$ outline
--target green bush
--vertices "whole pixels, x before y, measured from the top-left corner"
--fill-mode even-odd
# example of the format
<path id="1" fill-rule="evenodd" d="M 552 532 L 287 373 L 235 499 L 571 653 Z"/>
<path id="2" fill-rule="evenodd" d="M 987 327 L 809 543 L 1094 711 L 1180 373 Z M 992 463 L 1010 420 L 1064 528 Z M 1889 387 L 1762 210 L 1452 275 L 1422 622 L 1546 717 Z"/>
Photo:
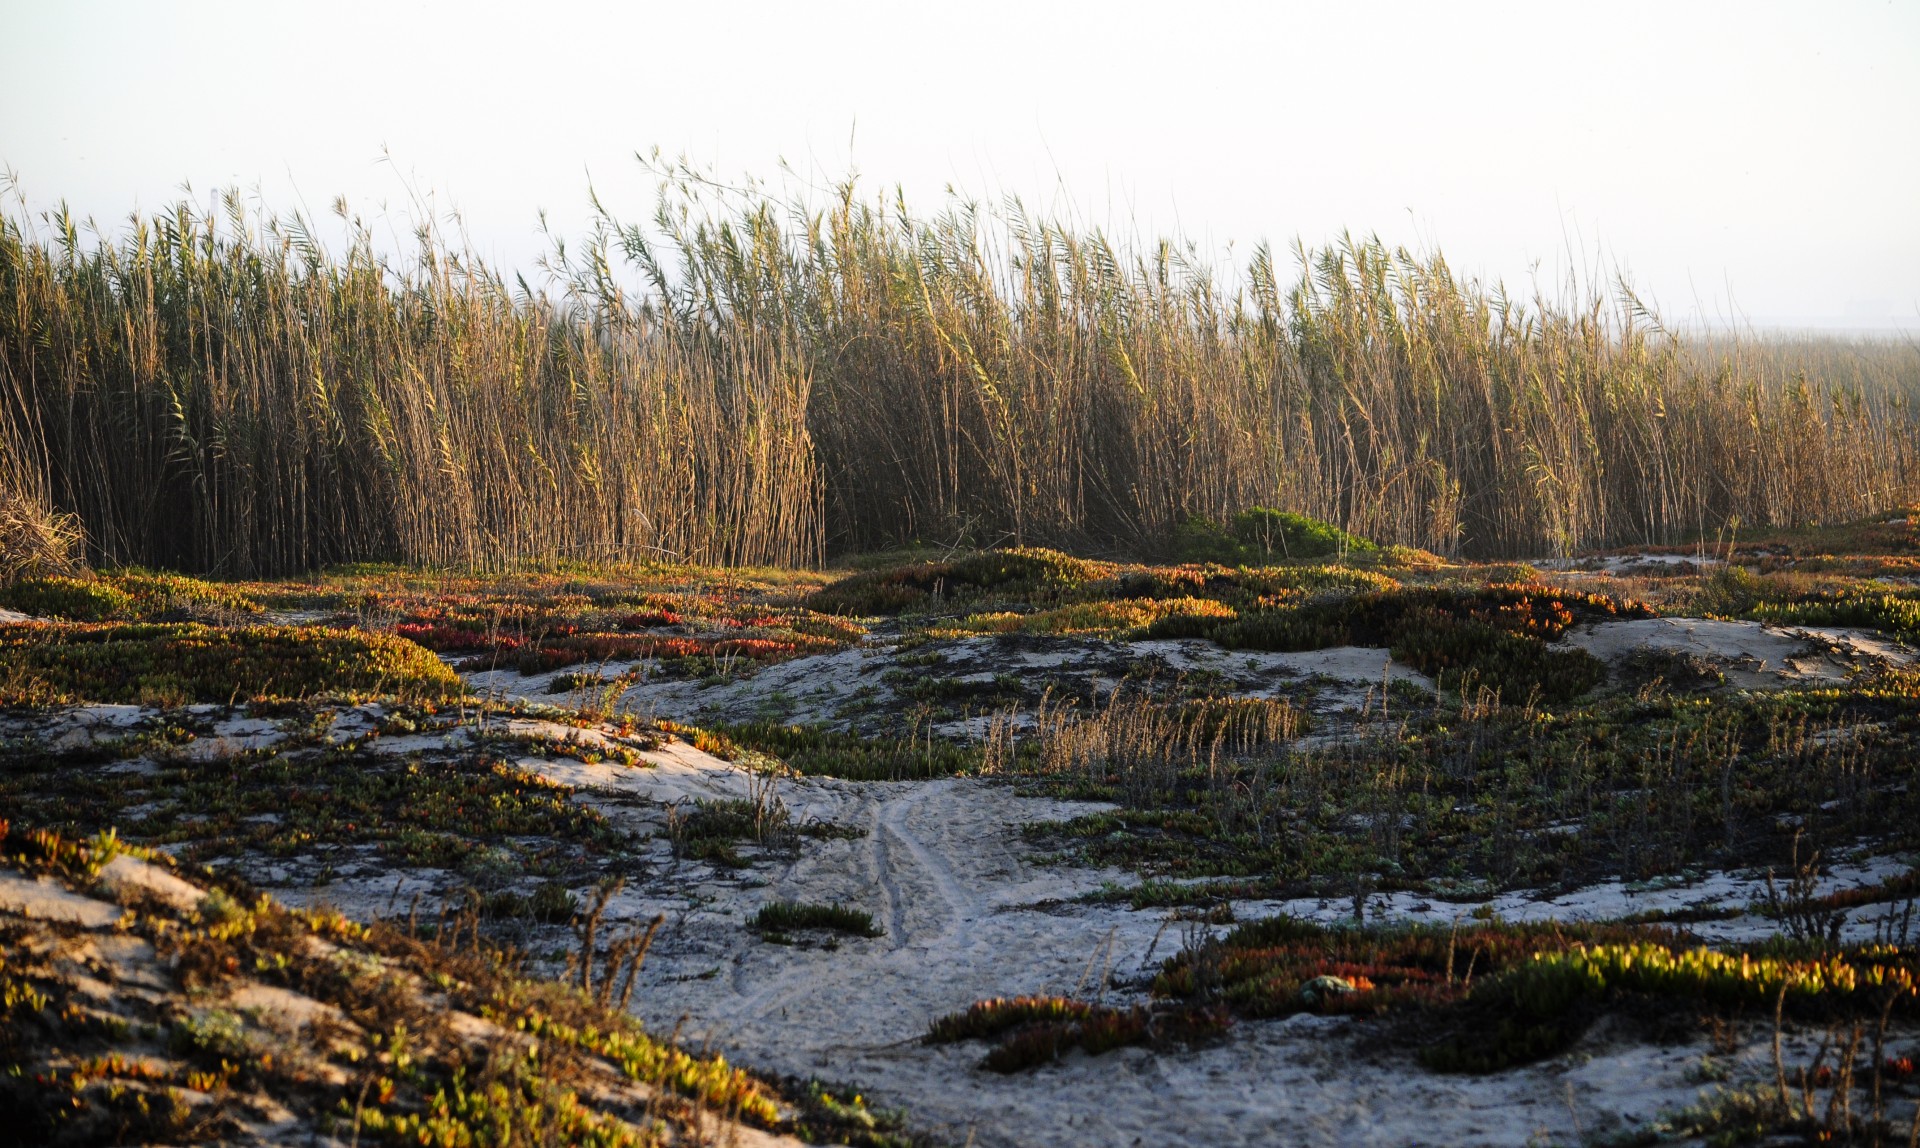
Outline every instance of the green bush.
<path id="1" fill-rule="evenodd" d="M 883 935 L 883 931 L 875 925 L 870 913 L 842 906 L 788 902 L 775 902 L 762 907 L 750 921 L 750 927 L 760 931 L 780 933 L 809 929 L 823 929 L 858 937 L 875 938 Z"/>
<path id="2" fill-rule="evenodd" d="M 21 580 L 0 590 L 0 605 L 37 617 L 83 622 L 98 622 L 131 614 L 134 604 L 133 596 L 101 580 L 54 576 Z"/>
<path id="3" fill-rule="evenodd" d="M 1174 549 L 1183 561 L 1216 562 L 1228 565 L 1260 565 L 1309 561 L 1375 551 L 1376 545 L 1325 522 L 1301 514 L 1256 505 L 1237 513 L 1225 525 L 1205 519 L 1193 519 L 1175 529 Z"/>
<path id="4" fill-rule="evenodd" d="M 1863 947 L 1816 958 L 1790 959 L 1642 941 L 1579 945 L 1538 953 L 1476 986 L 1459 1011 L 1468 1031 L 1423 1049 L 1422 1060 L 1430 1067 L 1445 1071 L 1490 1072 L 1554 1055 L 1578 1040 L 1603 1002 L 1625 995 L 1681 1000 L 1691 1007 L 1728 1011 L 1763 1007 L 1774 998 L 1827 1011 L 1869 1013 L 1912 996 L 1916 977 L 1911 949 Z"/>
<path id="5" fill-rule="evenodd" d="M 1907 641 L 1920 640 L 1920 597 L 1909 595 L 1849 595 L 1836 593 L 1796 602 L 1777 603 L 1765 602 L 1750 605 L 1743 613 L 1755 620 L 1783 625 L 1848 627 L 1876 629 Z"/>
<path id="6" fill-rule="evenodd" d="M 179 704 L 261 698 L 375 693 L 422 700 L 458 696 L 467 692 L 461 679 L 433 654 L 412 642 L 386 634 L 307 627 L 256 626 L 226 629 L 194 624 L 138 623 L 38 623 L 0 628 L 0 661 L 8 665 L 8 675 L 0 681 L 0 704 L 63 699 L 118 703 Z"/>
<path id="7" fill-rule="evenodd" d="M 134 611 L 140 618 L 151 618 L 174 611 L 214 609 L 249 614 L 262 613 L 262 606 L 244 591 L 231 586 L 179 574 L 130 568 L 109 573 L 104 577 L 116 588 L 131 597 Z"/>
<path id="8" fill-rule="evenodd" d="M 923 562 L 856 573 L 832 583 L 809 596 L 804 605 L 822 613 L 864 616 L 899 612 L 931 600 L 976 601 L 986 595 L 1055 599 L 1100 577 L 1100 565 L 1040 547 L 983 551 L 952 561 Z"/>
<path id="9" fill-rule="evenodd" d="M 1068 589 L 1082 585 L 1098 576 L 1098 568 L 1091 562 L 1048 549 L 1027 547 L 979 552 L 952 563 L 949 576 L 958 585 L 974 589 L 1016 589 L 1023 591 L 1046 589 Z"/>
<path id="10" fill-rule="evenodd" d="M 895 738 L 872 738 L 810 726 L 798 726 L 767 722 L 756 722 L 712 728 L 731 744 L 776 757 L 801 774 L 864 781 L 876 781 L 943 777 L 975 772 L 980 766 L 980 751 L 972 747 L 954 744 L 943 739 L 931 741 Z"/>
<path id="11" fill-rule="evenodd" d="M 1565 701 L 1590 690 L 1605 679 L 1605 666 L 1584 651 L 1552 649 L 1546 643 L 1563 635 L 1578 620 L 1651 616 L 1643 605 L 1541 586 L 1513 585 L 1464 590 L 1440 588 L 1394 590 L 1248 612 L 1212 630 L 1213 639 L 1227 648 L 1299 651 L 1350 645 L 1389 647 L 1397 658 L 1454 689 L 1468 681 L 1499 690 L 1507 699 L 1519 701 L 1537 689 L 1543 701 Z"/>

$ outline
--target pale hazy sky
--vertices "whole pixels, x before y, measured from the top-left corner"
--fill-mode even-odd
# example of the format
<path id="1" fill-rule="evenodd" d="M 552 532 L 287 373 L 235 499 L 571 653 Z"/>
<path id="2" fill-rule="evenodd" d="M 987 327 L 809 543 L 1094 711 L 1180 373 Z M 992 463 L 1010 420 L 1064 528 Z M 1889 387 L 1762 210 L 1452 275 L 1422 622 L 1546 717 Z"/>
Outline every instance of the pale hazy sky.
<path id="1" fill-rule="evenodd" d="M 654 183 L 631 157 L 652 148 L 776 183 L 779 159 L 823 185 L 857 167 L 870 193 L 898 183 L 921 211 L 936 210 L 949 183 L 984 199 L 1011 193 L 1127 235 L 1179 231 L 1238 265 L 1255 240 L 1319 242 L 1345 229 L 1444 251 L 1457 269 L 1527 287 L 1533 274 L 1623 266 L 1669 319 L 1920 329 L 1920 0 L 1804 3 L 1407 4 L 687 3 L 203 3 L 0 0 L 0 157 L 35 208 L 63 199 L 106 225 L 172 201 L 185 181 L 202 194 L 230 183 L 261 190 L 269 207 L 321 211 L 340 193 L 369 214 L 407 215 L 410 185 L 461 211 L 477 246 L 507 266 L 531 269 L 541 208 L 564 235 L 585 230 L 588 178 L 620 215 L 649 215 Z"/>

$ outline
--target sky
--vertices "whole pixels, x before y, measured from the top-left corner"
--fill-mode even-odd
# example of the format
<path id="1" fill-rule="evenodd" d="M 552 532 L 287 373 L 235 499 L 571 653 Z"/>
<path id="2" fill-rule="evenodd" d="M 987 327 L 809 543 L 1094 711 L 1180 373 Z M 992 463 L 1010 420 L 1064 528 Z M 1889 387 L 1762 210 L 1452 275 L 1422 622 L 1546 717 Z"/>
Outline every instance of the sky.
<path id="1" fill-rule="evenodd" d="M 404 235 L 419 212 L 458 213 L 475 247 L 504 268 L 530 271 L 547 244 L 540 221 L 564 237 L 586 234 L 589 186 L 621 217 L 649 217 L 657 183 L 635 154 L 682 156 L 717 173 L 812 195 L 854 172 L 875 196 L 898 185 L 919 212 L 937 211 L 951 188 L 989 203 L 1007 196 L 1122 237 L 1186 236 L 1217 264 L 1242 267 L 1255 242 L 1322 244 L 1346 231 L 1445 255 L 1456 270 L 1523 290 L 1625 274 L 1670 324 L 1920 330 L 1920 0 L 1801 3 L 1058 3 L 489 3 L 226 3 L 0 0 L 0 158 L 31 210 L 65 203 L 109 229 L 180 198 L 238 185 L 273 209 L 323 214 L 337 195 Z"/>

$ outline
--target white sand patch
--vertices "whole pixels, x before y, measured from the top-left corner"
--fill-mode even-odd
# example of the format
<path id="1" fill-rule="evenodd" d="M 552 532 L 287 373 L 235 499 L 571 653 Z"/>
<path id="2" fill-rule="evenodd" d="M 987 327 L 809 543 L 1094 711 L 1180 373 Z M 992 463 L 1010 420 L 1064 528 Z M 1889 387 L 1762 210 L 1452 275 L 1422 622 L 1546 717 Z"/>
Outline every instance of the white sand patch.
<path id="1" fill-rule="evenodd" d="M 1789 628 L 1754 622 L 1683 618 L 1653 618 L 1603 622 L 1570 631 L 1559 646 L 1581 649 L 1612 665 L 1643 651 L 1699 657 L 1721 667 L 1731 685 L 1743 688 L 1781 688 L 1792 685 L 1843 684 L 1872 663 L 1907 665 L 1913 662 L 1914 653 L 1874 632 L 1836 628 Z"/>
<path id="2" fill-rule="evenodd" d="M 9 624 L 37 622 L 42 620 L 30 615 L 16 610 L 0 607 L 0 624 Z"/>
<path id="3" fill-rule="evenodd" d="M 169 749 L 168 756 L 177 760 L 200 762 L 222 761 L 244 753 L 272 747 L 288 740 L 288 735 L 273 721 L 248 717 L 233 717 L 216 723 L 212 735 L 196 737 L 185 745 Z"/>
<path id="4" fill-rule="evenodd" d="M 376 703 L 368 703 L 333 714 L 323 738 L 329 744 L 338 744 L 363 738 L 377 729 L 386 716 L 386 708 Z"/>
<path id="5" fill-rule="evenodd" d="M 89 929 L 111 928 L 121 917 L 124 911 L 115 904 L 71 892 L 48 877 L 29 878 L 13 870 L 0 871 L 0 911 L 15 913 L 35 919 L 73 923 Z"/>
<path id="6" fill-rule="evenodd" d="M 1097 693 L 1110 693 L 1125 670 L 1144 658 L 1164 663 L 1169 678 L 1194 672 L 1218 675 L 1243 696 L 1275 697 L 1308 683 L 1330 687 L 1314 697 L 1311 708 L 1336 711 L 1360 705 L 1386 682 L 1401 681 L 1431 692 L 1433 680 L 1410 667 L 1394 662 L 1386 649 L 1344 646 L 1305 652 L 1228 651 L 1207 641 L 1166 639 L 1119 642 L 1090 637 L 1023 637 L 972 638 L 926 643 L 907 650 L 881 644 L 794 659 L 722 682 L 681 679 L 643 680 L 627 687 L 616 702 L 618 710 L 645 720 L 660 718 L 691 723 L 770 721 L 844 728 L 853 714 L 873 710 L 899 710 L 915 703 L 898 695 L 894 683 L 941 677 L 962 685 L 985 685 L 1004 675 L 1026 682 L 1064 675 Z M 476 691 L 501 697 L 580 703 L 593 688 L 556 695 L 546 693 L 553 674 L 522 677 L 510 671 L 490 671 L 467 676 Z M 943 722 L 937 732 L 963 738 L 983 730 L 986 719 Z M 917 660 L 937 656 L 932 665 Z"/>
<path id="7" fill-rule="evenodd" d="M 678 800 L 743 798 L 748 795 L 751 776 L 745 769 L 676 740 L 640 754 L 643 765 L 630 766 L 608 761 L 590 763 L 564 758 L 524 757 L 517 760 L 517 767 L 557 783 L 580 788 L 599 789 L 667 804 Z"/>
<path id="8" fill-rule="evenodd" d="M 405 756 L 409 754 L 459 750 L 477 740 L 477 731 L 473 726 L 462 725 L 447 730 L 406 734 L 374 736 L 364 744 L 365 751 L 384 756 Z"/>
<path id="9" fill-rule="evenodd" d="M 498 736 L 558 743 L 601 752 L 619 752 L 636 749 L 647 744 L 646 739 L 638 740 L 622 736 L 606 728 L 574 725 L 537 718 L 511 718 L 499 725 L 491 727 L 490 732 Z"/>
<path id="10" fill-rule="evenodd" d="M 986 1145 L 1515 1145 L 1582 1142 L 1580 1133 L 1638 1125 L 1697 1099 L 1686 1072 L 1705 1050 L 1704 1044 L 1664 1048 L 1580 1049 L 1575 1056 L 1489 1077 L 1440 1076 L 1420 1070 L 1409 1052 L 1368 1057 L 1350 1039 L 1364 1027 L 1350 1020 L 1303 1015 L 1277 1021 L 1242 1024 L 1222 1044 L 1174 1056 L 1130 1048 L 1095 1058 L 1075 1053 L 1058 1064 L 1010 1077 L 993 1077 L 973 1067 L 980 1045 L 894 1052 L 894 1069 L 936 1090 L 944 1080 L 975 1085 L 964 1097 L 978 1109 L 941 1097 L 915 1112 L 955 1139 Z"/>
<path id="11" fill-rule="evenodd" d="M 86 748 L 98 743 L 126 737 L 147 721 L 158 716 L 159 710 L 133 705 L 103 705 L 65 707 L 17 715 L 0 716 L 0 731 L 10 735 L 24 735 L 36 737 L 55 750 Z"/>
<path id="12" fill-rule="evenodd" d="M 187 912 L 197 908 L 206 895 L 204 891 L 161 867 L 127 854 L 122 854 L 114 857 L 99 870 L 98 879 L 102 889 L 122 901 L 142 894 L 154 897 L 176 911 Z"/>
<path id="13" fill-rule="evenodd" d="M 335 911 L 355 920 L 368 921 L 377 918 L 407 918 L 411 912 L 421 921 L 433 921 L 443 907 L 472 885 L 470 880 L 452 871 L 436 868 L 407 868 L 386 866 L 373 873 L 336 878 L 322 885 L 296 884 L 272 889 L 276 899 L 289 906 L 322 911 Z"/>
<path id="14" fill-rule="evenodd" d="M 1384 680 L 1408 681 L 1427 689 L 1434 687 L 1431 679 L 1410 667 L 1393 662 L 1389 651 L 1383 648 L 1343 646 L 1303 652 L 1230 651 L 1206 641 L 1162 639 L 1127 643 L 1134 656 L 1164 658 L 1174 669 L 1230 672 L 1235 669 L 1264 676 L 1321 676 L 1352 684 L 1377 686 Z"/>
<path id="15" fill-rule="evenodd" d="M 629 827 L 656 834 L 656 848 L 650 860 L 672 866 L 670 846 L 663 836 L 669 807 L 684 807 L 700 801 L 749 800 L 758 795 L 772 809 L 784 810 L 793 824 L 826 823 L 846 824 L 845 814 L 864 784 L 828 779 L 759 776 L 683 742 L 672 741 L 656 749 L 640 753 L 641 765 L 628 766 L 608 761 L 588 763 L 562 758 L 525 757 L 514 762 L 518 768 L 554 782 L 583 790 L 583 799 L 589 804 L 629 823 Z M 709 870 L 700 863 L 688 862 L 687 867 L 705 875 Z"/>
<path id="16" fill-rule="evenodd" d="M 1535 559 L 1526 564 L 1541 570 L 1576 573 L 1597 573 L 1617 576 L 1638 574 L 1643 575 L 1670 576 L 1696 574 L 1723 565 L 1723 560 L 1702 554 L 1638 553 L 1621 553 L 1608 555 L 1571 558 Z"/>
<path id="17" fill-rule="evenodd" d="M 618 700 L 620 710 L 641 716 L 690 721 L 715 713 L 730 721 L 765 719 L 797 724 L 833 723 L 840 709 L 865 687 L 890 697 L 892 692 L 878 680 L 881 673 L 893 665 L 891 651 L 857 648 L 800 658 L 762 668 L 750 676 L 713 684 L 685 678 L 647 682 L 630 687 Z"/>
<path id="18" fill-rule="evenodd" d="M 250 1016 L 257 1023 L 286 1035 L 293 1035 L 317 1021 L 343 1027 L 353 1024 L 337 1007 L 282 987 L 247 980 L 227 994 L 225 1004 L 231 1009 Z"/>

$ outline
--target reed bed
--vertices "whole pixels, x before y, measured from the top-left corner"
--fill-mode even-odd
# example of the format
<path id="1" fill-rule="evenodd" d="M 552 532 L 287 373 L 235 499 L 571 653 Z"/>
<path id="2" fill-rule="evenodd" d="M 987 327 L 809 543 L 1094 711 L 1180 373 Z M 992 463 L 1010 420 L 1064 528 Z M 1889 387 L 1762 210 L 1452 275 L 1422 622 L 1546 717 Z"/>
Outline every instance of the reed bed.
<path id="1" fill-rule="evenodd" d="M 843 187 L 825 207 L 724 190 L 682 170 L 667 180 L 652 224 L 630 227 L 606 213 L 581 246 L 557 249 L 537 290 L 425 227 L 410 259 L 383 256 L 367 224 L 336 205 L 350 238 L 330 251 L 301 215 L 258 216 L 232 192 L 207 210 L 187 203 L 106 234 L 18 203 L 0 221 L 0 476 L 19 499 L 79 517 L 93 560 L 262 576 L 362 558 L 477 565 L 559 555 L 805 565 L 836 553 L 913 543 L 1022 544 L 1155 554 L 1184 522 L 1268 504 L 1310 514 L 1364 537 L 1464 556 L 1526 556 L 1598 546 L 1681 542 L 1730 524 L 1790 525 L 1854 519 L 1920 496 L 1920 350 L 1892 342 L 1833 347 L 1690 341 L 1665 332 L 1625 289 L 1522 299 L 1454 275 L 1443 259 L 1356 240 L 1296 252 L 1293 283 L 1265 246 L 1243 268 L 1220 274 L 1172 240 L 1134 250 L 1100 233 L 958 201 L 932 216 Z"/>

